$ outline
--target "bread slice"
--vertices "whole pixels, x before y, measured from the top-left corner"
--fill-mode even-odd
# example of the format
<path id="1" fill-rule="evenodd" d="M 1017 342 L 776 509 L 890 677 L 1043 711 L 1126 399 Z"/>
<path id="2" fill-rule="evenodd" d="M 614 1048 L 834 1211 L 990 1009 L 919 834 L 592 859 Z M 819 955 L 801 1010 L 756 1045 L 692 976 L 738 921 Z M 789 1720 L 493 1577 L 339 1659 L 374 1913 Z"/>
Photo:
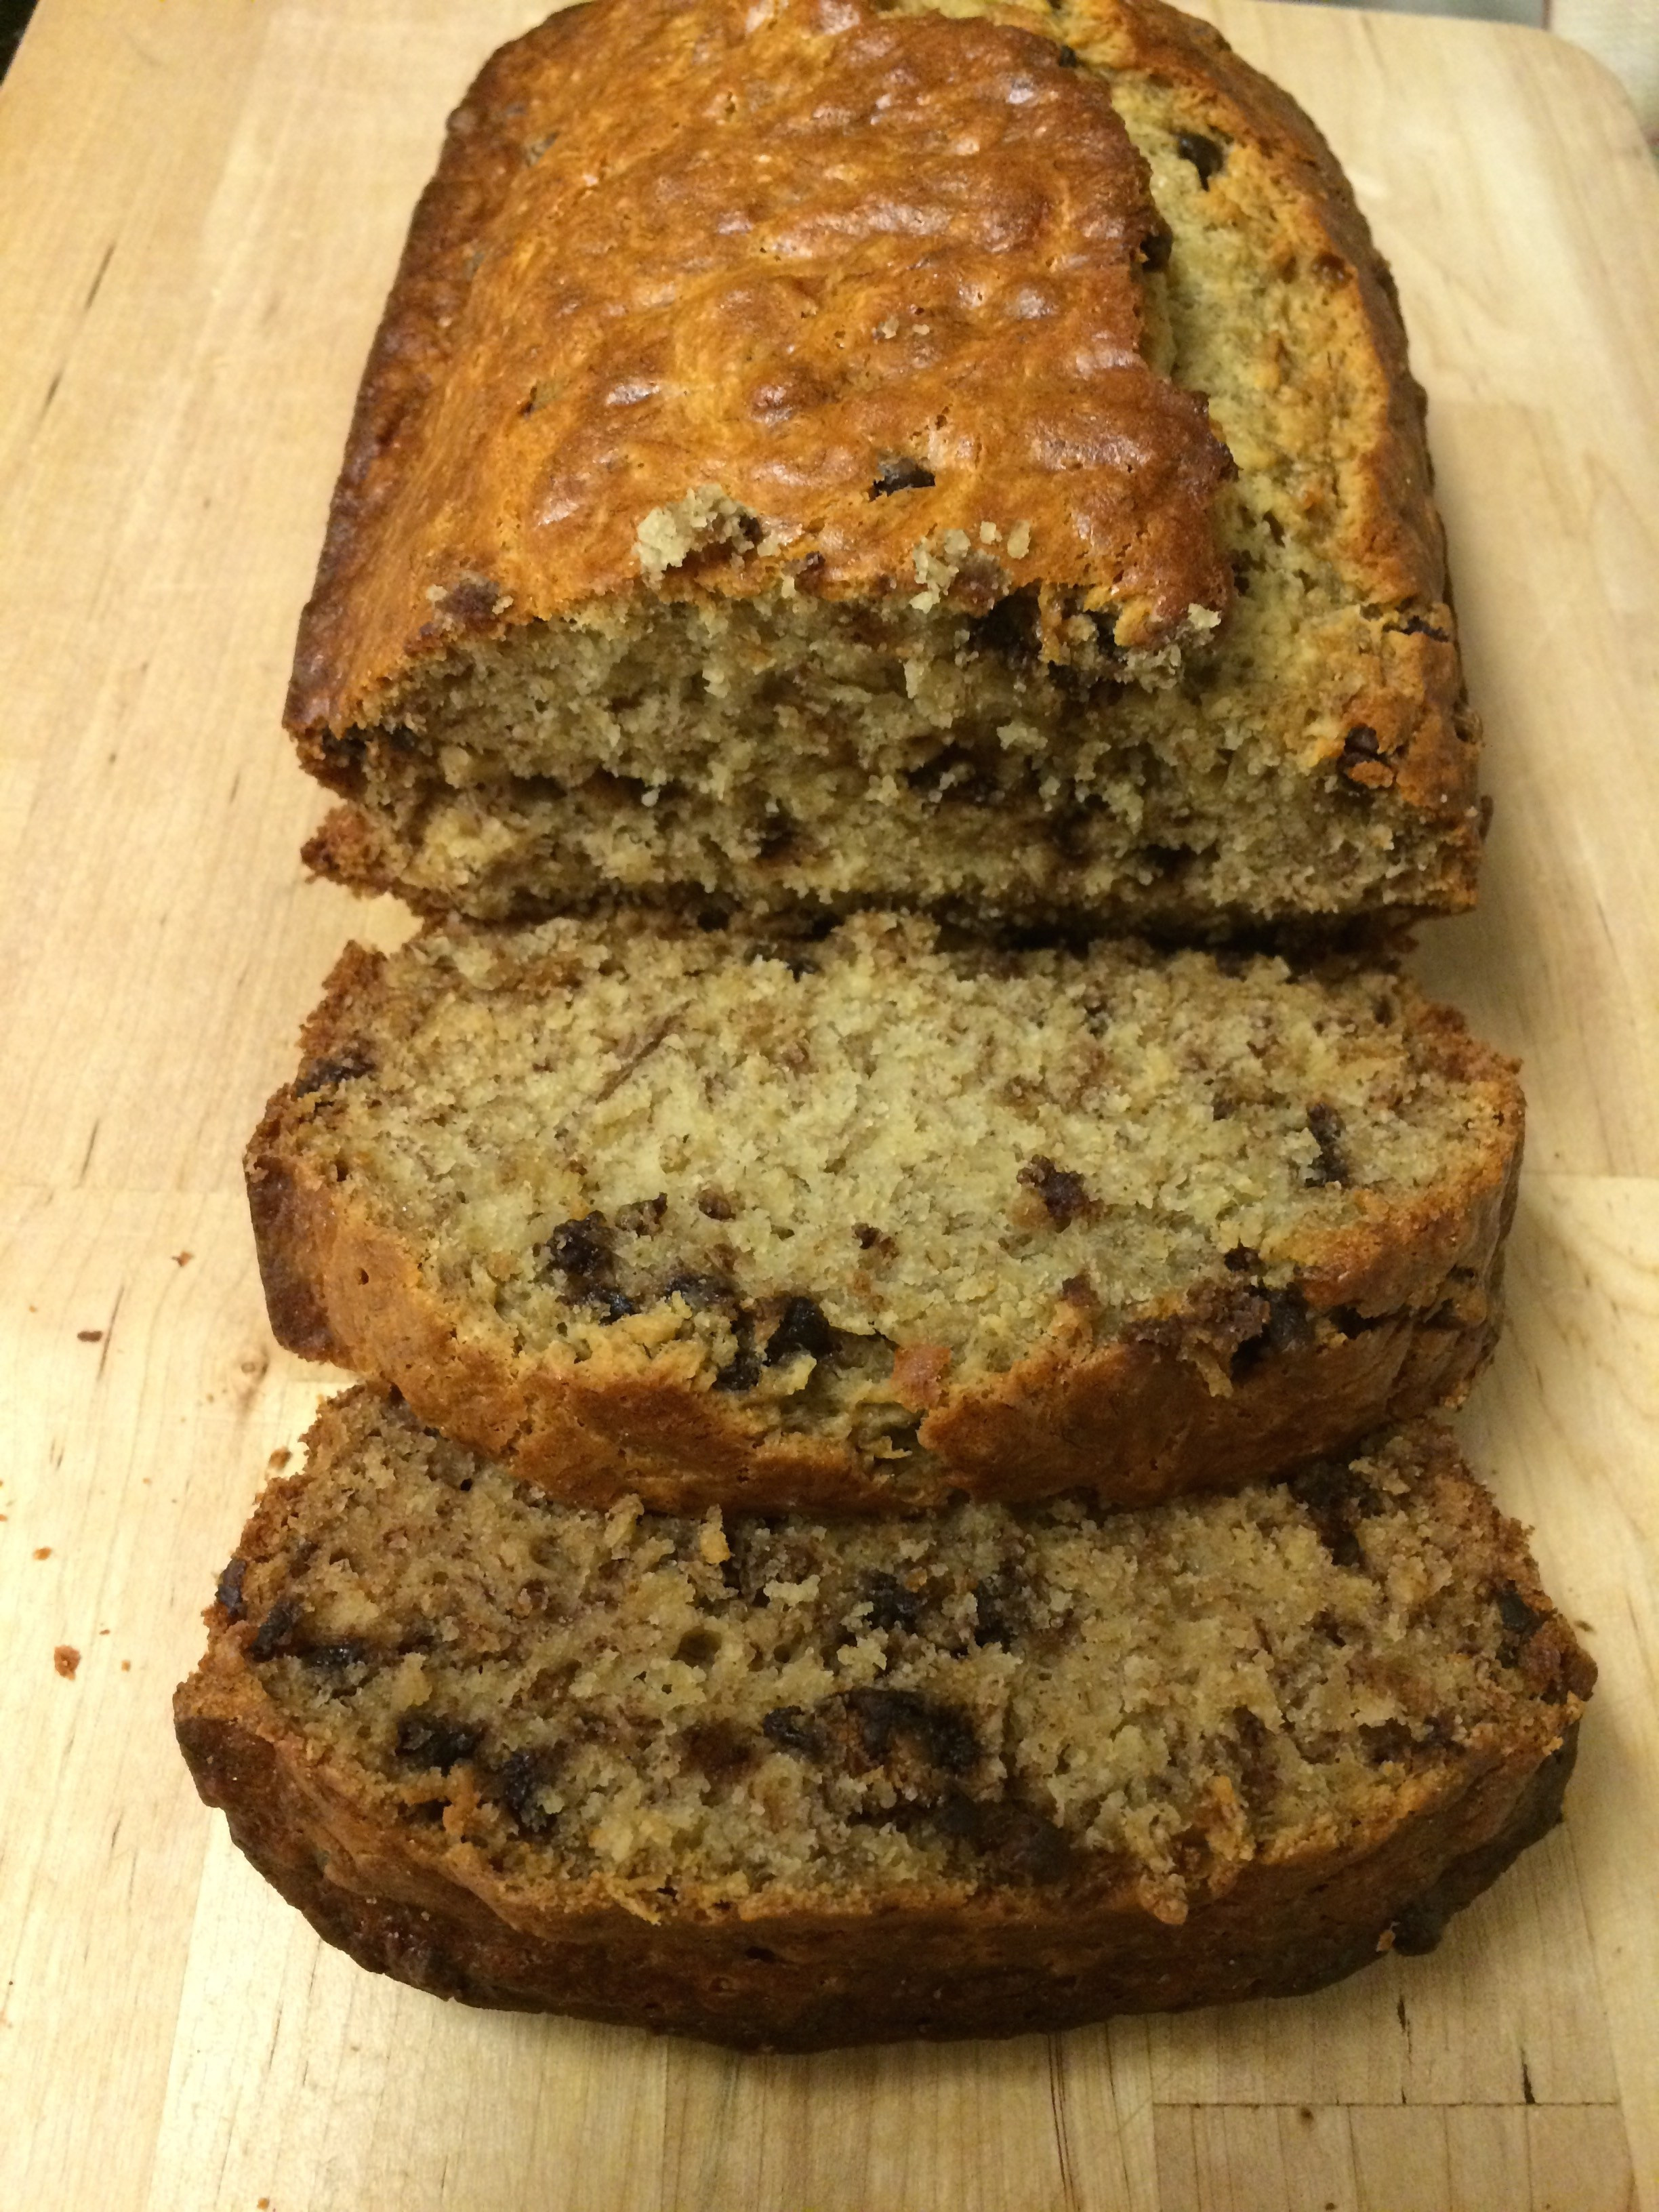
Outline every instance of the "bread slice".
<path id="1" fill-rule="evenodd" d="M 1349 963 L 1295 974 L 1279 959 L 1101 943 L 1084 951 L 952 945 L 923 920 L 865 914 L 809 942 L 629 914 L 504 933 L 465 925 L 426 933 L 387 958 L 351 950 L 304 1035 L 305 1065 L 270 1107 L 247 1155 L 250 1198 L 272 1325 L 283 1345 L 398 1387 L 423 1419 L 575 1500 L 914 1511 L 957 1492 L 1014 1499 L 1083 1486 L 1121 1504 L 1272 1474 L 1462 1392 L 1494 1339 L 1501 1248 L 1521 1148 L 1522 1106 L 1513 1069 L 1392 969 Z"/>
<path id="2" fill-rule="evenodd" d="M 369 1968 L 470 2002 L 551 2009 L 743 2044 L 794 2048 L 905 2036 L 1024 2033 L 1107 2016 L 1312 1988 L 1391 1948 L 1427 1948 L 1442 1922 L 1556 1817 L 1593 1667 L 1540 1588 L 1523 1541 L 1428 1423 L 1279 1486 L 1103 1519 L 1073 1499 L 1019 1510 L 972 1504 L 908 1523 L 574 1510 L 418 1426 L 406 1407 L 360 1389 L 322 1409 L 303 1474 L 270 1484 L 219 1584 L 205 1659 L 175 1701 L 179 1737 L 204 1798 L 226 1810 L 236 1843 L 323 1935 Z"/>
<path id="3" fill-rule="evenodd" d="M 309 853 L 340 879 L 489 919 L 572 909 L 615 891 L 658 900 L 711 893 L 751 909 L 916 903 L 958 918 L 1061 917 L 1213 936 L 1243 924 L 1462 908 L 1472 899 L 1479 841 L 1474 725 L 1465 711 L 1420 413 L 1392 285 L 1331 154 L 1305 118 L 1206 28 L 1150 0 L 985 7 L 593 0 L 501 51 L 453 118 L 367 370 L 288 705 L 304 761 L 347 799 Z"/>

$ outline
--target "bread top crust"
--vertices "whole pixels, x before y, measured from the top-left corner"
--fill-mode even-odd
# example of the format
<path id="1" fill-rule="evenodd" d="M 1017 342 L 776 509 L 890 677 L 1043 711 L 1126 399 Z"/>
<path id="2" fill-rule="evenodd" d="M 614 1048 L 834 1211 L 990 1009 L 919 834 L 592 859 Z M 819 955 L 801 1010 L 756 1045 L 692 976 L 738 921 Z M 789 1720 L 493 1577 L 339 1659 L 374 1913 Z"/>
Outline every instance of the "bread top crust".
<path id="1" fill-rule="evenodd" d="M 1427 397 L 1410 370 L 1407 334 L 1393 273 L 1378 251 L 1341 165 L 1315 123 L 1286 92 L 1242 58 L 1215 28 L 1157 0 L 1065 0 L 1051 13 L 1046 0 L 988 0 L 999 21 L 1038 22 L 1073 45 L 1087 64 L 1111 75 L 1121 72 L 1176 91 L 1186 124 L 1246 149 L 1273 176 L 1280 194 L 1274 274 L 1292 268 L 1326 288 L 1332 316 L 1331 349 L 1343 356 L 1354 447 L 1337 484 L 1333 551 L 1346 580 L 1362 599 L 1413 608 L 1449 630 L 1444 533 L 1433 499 L 1433 472 L 1425 432 Z M 979 6 L 985 0 L 942 0 L 945 6 Z M 1213 180 L 1218 195 L 1226 192 L 1225 175 Z"/>
<path id="2" fill-rule="evenodd" d="M 1052 37 L 994 21 L 878 12 L 865 0 L 783 0 L 746 12 L 732 0 L 593 0 L 498 52 L 452 119 L 441 167 L 422 201 L 364 383 L 289 700 L 293 726 L 341 730 L 390 709 L 400 678 L 459 641 L 653 588 L 672 595 L 757 595 L 784 584 L 830 599 L 905 599 L 934 590 L 977 612 L 1019 586 L 1039 584 L 1051 633 L 1066 612 L 1108 611 L 1120 647 L 1148 651 L 1205 634 L 1231 594 L 1212 519 L 1215 490 L 1231 468 L 1203 403 L 1151 367 L 1143 269 L 1167 256 L 1168 235 L 1106 83 Z"/>

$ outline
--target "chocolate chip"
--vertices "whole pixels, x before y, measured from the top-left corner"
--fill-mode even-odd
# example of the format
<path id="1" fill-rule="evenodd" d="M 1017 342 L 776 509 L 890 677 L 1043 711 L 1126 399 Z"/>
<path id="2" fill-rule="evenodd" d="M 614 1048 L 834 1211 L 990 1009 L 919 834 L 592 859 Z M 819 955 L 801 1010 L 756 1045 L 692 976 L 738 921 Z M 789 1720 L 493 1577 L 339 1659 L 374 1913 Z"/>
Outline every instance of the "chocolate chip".
<path id="1" fill-rule="evenodd" d="M 976 1624 L 974 1634 L 976 1644 L 1012 1646 L 1023 1622 L 1024 1607 L 1020 1583 L 1012 1570 L 1004 1568 L 975 1583 L 972 1593 L 975 1605 Z"/>
<path id="2" fill-rule="evenodd" d="M 1437 641 L 1449 642 L 1449 634 L 1435 626 L 1421 616 L 1413 614 L 1395 626 L 1399 634 L 1425 635 Z"/>
<path id="3" fill-rule="evenodd" d="M 307 1062 L 295 1082 L 290 1095 L 299 1098 L 373 1073 L 374 1062 L 367 1054 L 358 1050 Z"/>
<path id="4" fill-rule="evenodd" d="M 250 1657 L 256 1662 L 268 1661 L 283 1649 L 300 1618 L 301 1607 L 297 1597 L 289 1594 L 278 1599 L 264 1617 L 248 1647 Z"/>
<path id="5" fill-rule="evenodd" d="M 395 1742 L 396 1756 L 410 1765 L 448 1773 L 454 1765 L 471 1758 L 485 1733 L 481 1724 L 410 1712 L 398 1722 Z"/>
<path id="6" fill-rule="evenodd" d="M 890 1255 L 896 1248 L 893 1239 L 871 1224 L 864 1223 L 855 1223 L 853 1226 L 853 1234 L 860 1249 L 866 1251 L 878 1249 Z"/>
<path id="7" fill-rule="evenodd" d="M 530 1836 L 543 1836 L 555 1826 L 556 1816 L 539 1803 L 540 1794 L 552 1778 L 557 1765 L 556 1757 L 544 1750 L 522 1748 L 512 1753 L 492 1775 L 492 1796 L 502 1804 L 520 1829 Z"/>
<path id="8" fill-rule="evenodd" d="M 1364 1567 L 1365 1558 L 1354 1534 L 1353 1522 L 1379 1510 L 1381 1502 L 1373 1490 L 1348 1467 L 1336 1462 L 1320 1462 L 1295 1476 L 1288 1486 L 1291 1494 L 1309 1515 L 1317 1537 L 1335 1565 L 1346 1568 Z"/>
<path id="9" fill-rule="evenodd" d="M 981 1752 L 970 1721 L 958 1708 L 904 1691 L 863 1687 L 846 1692 L 845 1704 L 857 1723 L 864 1751 L 874 1762 L 885 1763 L 898 1747 L 912 1748 L 930 1764 L 948 1772 L 963 1772 L 977 1762 Z"/>
<path id="10" fill-rule="evenodd" d="M 611 1325 L 623 1317 L 636 1313 L 640 1309 L 630 1297 L 614 1286 L 594 1285 L 576 1293 L 577 1302 L 586 1308 L 596 1311 L 603 1325 Z"/>
<path id="11" fill-rule="evenodd" d="M 307 1668 L 322 1673 L 341 1673 L 362 1663 L 369 1656 L 368 1647 L 357 1639 L 343 1639 L 334 1643 L 307 1646 L 298 1655 Z"/>
<path id="12" fill-rule="evenodd" d="M 653 1198 L 630 1202 L 619 1208 L 617 1214 L 617 1226 L 619 1231 L 636 1236 L 653 1236 L 660 1227 L 666 1210 L 667 1201 L 665 1194 L 659 1194 Z"/>
<path id="13" fill-rule="evenodd" d="M 1256 1273 L 1261 1266 L 1261 1255 L 1254 1249 L 1240 1244 L 1231 1249 L 1224 1257 L 1224 1264 L 1231 1272 Z"/>
<path id="14" fill-rule="evenodd" d="M 1158 229 L 1146 234 L 1140 242 L 1140 252 L 1143 267 L 1155 273 L 1164 270 L 1170 261 L 1173 246 L 1172 234 L 1166 229 Z"/>
<path id="15" fill-rule="evenodd" d="M 1177 134 L 1176 143 L 1178 156 L 1194 167 L 1203 190 L 1207 191 L 1210 179 L 1225 167 L 1226 150 L 1220 143 L 1205 134 L 1183 131 Z"/>
<path id="16" fill-rule="evenodd" d="M 246 1610 L 243 1595 L 243 1583 L 248 1563 L 245 1558 L 237 1556 L 231 1559 L 219 1577 L 216 1588 L 216 1602 L 224 1609 L 229 1621 L 235 1623 L 245 1618 Z"/>
<path id="17" fill-rule="evenodd" d="M 610 1226 L 604 1213 L 597 1212 L 564 1222 L 550 1234 L 542 1249 L 550 1265 L 575 1284 L 585 1279 L 608 1276 L 613 1263 Z"/>
<path id="18" fill-rule="evenodd" d="M 1046 1156 L 1036 1155 L 1018 1171 L 1017 1181 L 1036 1192 L 1054 1225 L 1062 1228 L 1091 1212 L 1094 1206 L 1081 1177 L 1061 1168 Z"/>
<path id="19" fill-rule="evenodd" d="M 925 465 L 910 458 L 900 456 L 884 458 L 878 462 L 875 478 L 868 495 L 872 500 L 907 489 L 932 487 L 935 482 L 934 475 Z"/>
<path id="20" fill-rule="evenodd" d="M 717 1656 L 721 1648 L 721 1639 L 714 1631 L 705 1626 L 699 1626 L 690 1630 L 681 1638 L 674 1654 L 676 1660 L 683 1663 L 701 1667 L 705 1666 Z"/>
<path id="21" fill-rule="evenodd" d="M 719 1391 L 743 1391 L 753 1389 L 761 1378 L 759 1360 L 751 1351 L 742 1351 L 726 1365 L 717 1371 L 712 1388 Z"/>
<path id="22" fill-rule="evenodd" d="M 1002 596 L 984 613 L 970 619 L 967 625 L 969 647 L 976 653 L 989 652 L 1015 661 L 1035 659 L 1040 644 L 1040 601 L 1036 586 L 1026 586 Z"/>
<path id="23" fill-rule="evenodd" d="M 696 1194 L 696 1203 L 699 1211 L 707 1218 L 718 1221 L 728 1221 L 733 1218 L 734 1209 L 731 1200 L 724 1194 L 711 1187 L 706 1187 Z"/>
<path id="24" fill-rule="evenodd" d="M 1547 1614 L 1536 1611 L 1524 1600 L 1513 1584 L 1505 1584 L 1496 1594 L 1500 1619 L 1504 1628 L 1513 1634 L 1524 1639 L 1531 1637 L 1547 1618 Z"/>
<path id="25" fill-rule="evenodd" d="M 1347 782 L 1357 789 L 1373 790 L 1384 787 L 1394 782 L 1394 771 L 1384 757 L 1376 732 L 1370 726 L 1355 725 L 1345 733 L 1342 750 L 1335 765 Z"/>
<path id="26" fill-rule="evenodd" d="M 869 1606 L 869 1626 L 878 1632 L 915 1632 L 925 1605 L 922 1593 L 908 1589 L 890 1572 L 878 1571 L 866 1577 L 863 1587 L 863 1597 Z"/>
<path id="27" fill-rule="evenodd" d="M 763 1734 L 773 1744 L 796 1755 L 814 1759 L 821 1759 L 828 1747 L 825 1732 L 821 1723 L 802 1706 L 787 1706 L 774 1709 L 764 1716 L 762 1724 Z"/>
<path id="28" fill-rule="evenodd" d="M 727 1782 L 752 1765 L 757 1754 L 751 1740 L 730 1722 L 716 1721 L 688 1726 L 681 1738 L 688 1762 L 710 1781 Z"/>
<path id="29" fill-rule="evenodd" d="M 1067 1838 L 1054 1823 L 1031 1809 L 1006 1801 L 977 1802 L 953 1790 L 942 1802 L 935 1816 L 939 1828 L 946 1834 L 967 1843 L 979 1856 L 991 1862 L 999 1874 L 1008 1881 L 1042 1883 L 1058 1879 L 1070 1869 L 1071 1851 Z"/>
<path id="30" fill-rule="evenodd" d="M 808 1297 L 791 1297 L 765 1348 L 766 1364 L 777 1365 L 804 1352 L 818 1360 L 831 1357 L 835 1349 L 835 1335 L 819 1305 Z"/>
<path id="31" fill-rule="evenodd" d="M 1318 1159 L 1304 1174 L 1305 1187 L 1346 1186 L 1350 1177 L 1350 1168 L 1340 1144 L 1345 1129 L 1342 1116 L 1335 1107 L 1325 1102 L 1317 1102 L 1308 1108 L 1307 1124 L 1318 1146 Z"/>
<path id="32" fill-rule="evenodd" d="M 1056 52 L 1056 59 L 1059 66 L 1063 69 L 1074 70 L 1080 66 L 1079 58 L 1075 51 L 1068 46 L 1060 44 Z"/>

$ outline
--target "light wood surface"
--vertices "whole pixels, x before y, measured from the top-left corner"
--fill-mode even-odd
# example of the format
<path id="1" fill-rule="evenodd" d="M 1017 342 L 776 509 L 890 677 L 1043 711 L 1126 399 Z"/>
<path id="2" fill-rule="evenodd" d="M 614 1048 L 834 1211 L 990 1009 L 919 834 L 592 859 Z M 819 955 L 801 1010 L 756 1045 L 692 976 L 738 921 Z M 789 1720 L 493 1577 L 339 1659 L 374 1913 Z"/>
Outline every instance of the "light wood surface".
<path id="1" fill-rule="evenodd" d="M 1613 81 L 1576 50 L 1527 31 L 1224 1 L 1217 20 L 1311 108 L 1345 156 L 1400 277 L 1424 380 L 1498 815 L 1480 915 L 1428 933 L 1424 969 L 1528 1065 L 1531 1163 L 1512 1254 L 1513 1328 L 1464 1425 L 1602 1665 L 1569 1817 L 1425 1960 L 1392 1960 L 1315 1999 L 1106 2027 L 1052 2040 L 761 2061 L 556 2021 L 468 2014 L 361 1973 L 262 1887 L 198 1802 L 171 1742 L 167 1698 L 200 1644 L 199 1612 L 269 1460 L 294 1443 L 326 1377 L 275 1352 L 264 1327 L 238 1182 L 239 1149 L 342 940 L 403 925 L 302 878 L 296 846 L 321 809 L 276 728 L 287 663 L 360 363 L 443 116 L 487 50 L 534 17 L 530 0 L 45 0 L 0 99 L 0 1012 L 9 1108 L 0 1172 L 0 2205 L 34 2212 L 426 2212 L 426 2207 L 730 2212 L 1541 2212 L 1659 2205 L 1659 185 Z"/>

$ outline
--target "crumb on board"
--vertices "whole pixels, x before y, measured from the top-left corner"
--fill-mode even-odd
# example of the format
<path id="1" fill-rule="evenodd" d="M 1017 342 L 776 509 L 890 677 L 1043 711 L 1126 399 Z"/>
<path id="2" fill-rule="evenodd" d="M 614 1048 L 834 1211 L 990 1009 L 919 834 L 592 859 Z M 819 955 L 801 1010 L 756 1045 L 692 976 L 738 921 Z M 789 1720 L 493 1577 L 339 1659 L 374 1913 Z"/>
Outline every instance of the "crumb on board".
<path id="1" fill-rule="evenodd" d="M 291 1450 L 286 1447 L 278 1447 L 269 1455 L 266 1466 L 271 1472 L 279 1472 L 289 1464 L 292 1457 Z"/>
<path id="2" fill-rule="evenodd" d="M 195 1255 L 186 1249 L 173 1255 L 174 1264 L 181 1268 L 190 1263 Z"/>
<path id="3" fill-rule="evenodd" d="M 88 1343 L 102 1342 L 104 1333 L 101 1329 L 82 1329 L 76 1332 L 78 1340 Z"/>
<path id="4" fill-rule="evenodd" d="M 36 1560 L 43 1560 L 50 1558 L 52 1553 L 52 1547 L 49 1546 L 38 1547 L 33 1552 L 33 1556 Z"/>
<path id="5" fill-rule="evenodd" d="M 65 1680 L 71 1680 L 75 1677 L 81 1661 L 81 1654 L 76 1647 L 67 1644 L 59 1644 L 54 1647 L 53 1663 L 57 1673 Z"/>

